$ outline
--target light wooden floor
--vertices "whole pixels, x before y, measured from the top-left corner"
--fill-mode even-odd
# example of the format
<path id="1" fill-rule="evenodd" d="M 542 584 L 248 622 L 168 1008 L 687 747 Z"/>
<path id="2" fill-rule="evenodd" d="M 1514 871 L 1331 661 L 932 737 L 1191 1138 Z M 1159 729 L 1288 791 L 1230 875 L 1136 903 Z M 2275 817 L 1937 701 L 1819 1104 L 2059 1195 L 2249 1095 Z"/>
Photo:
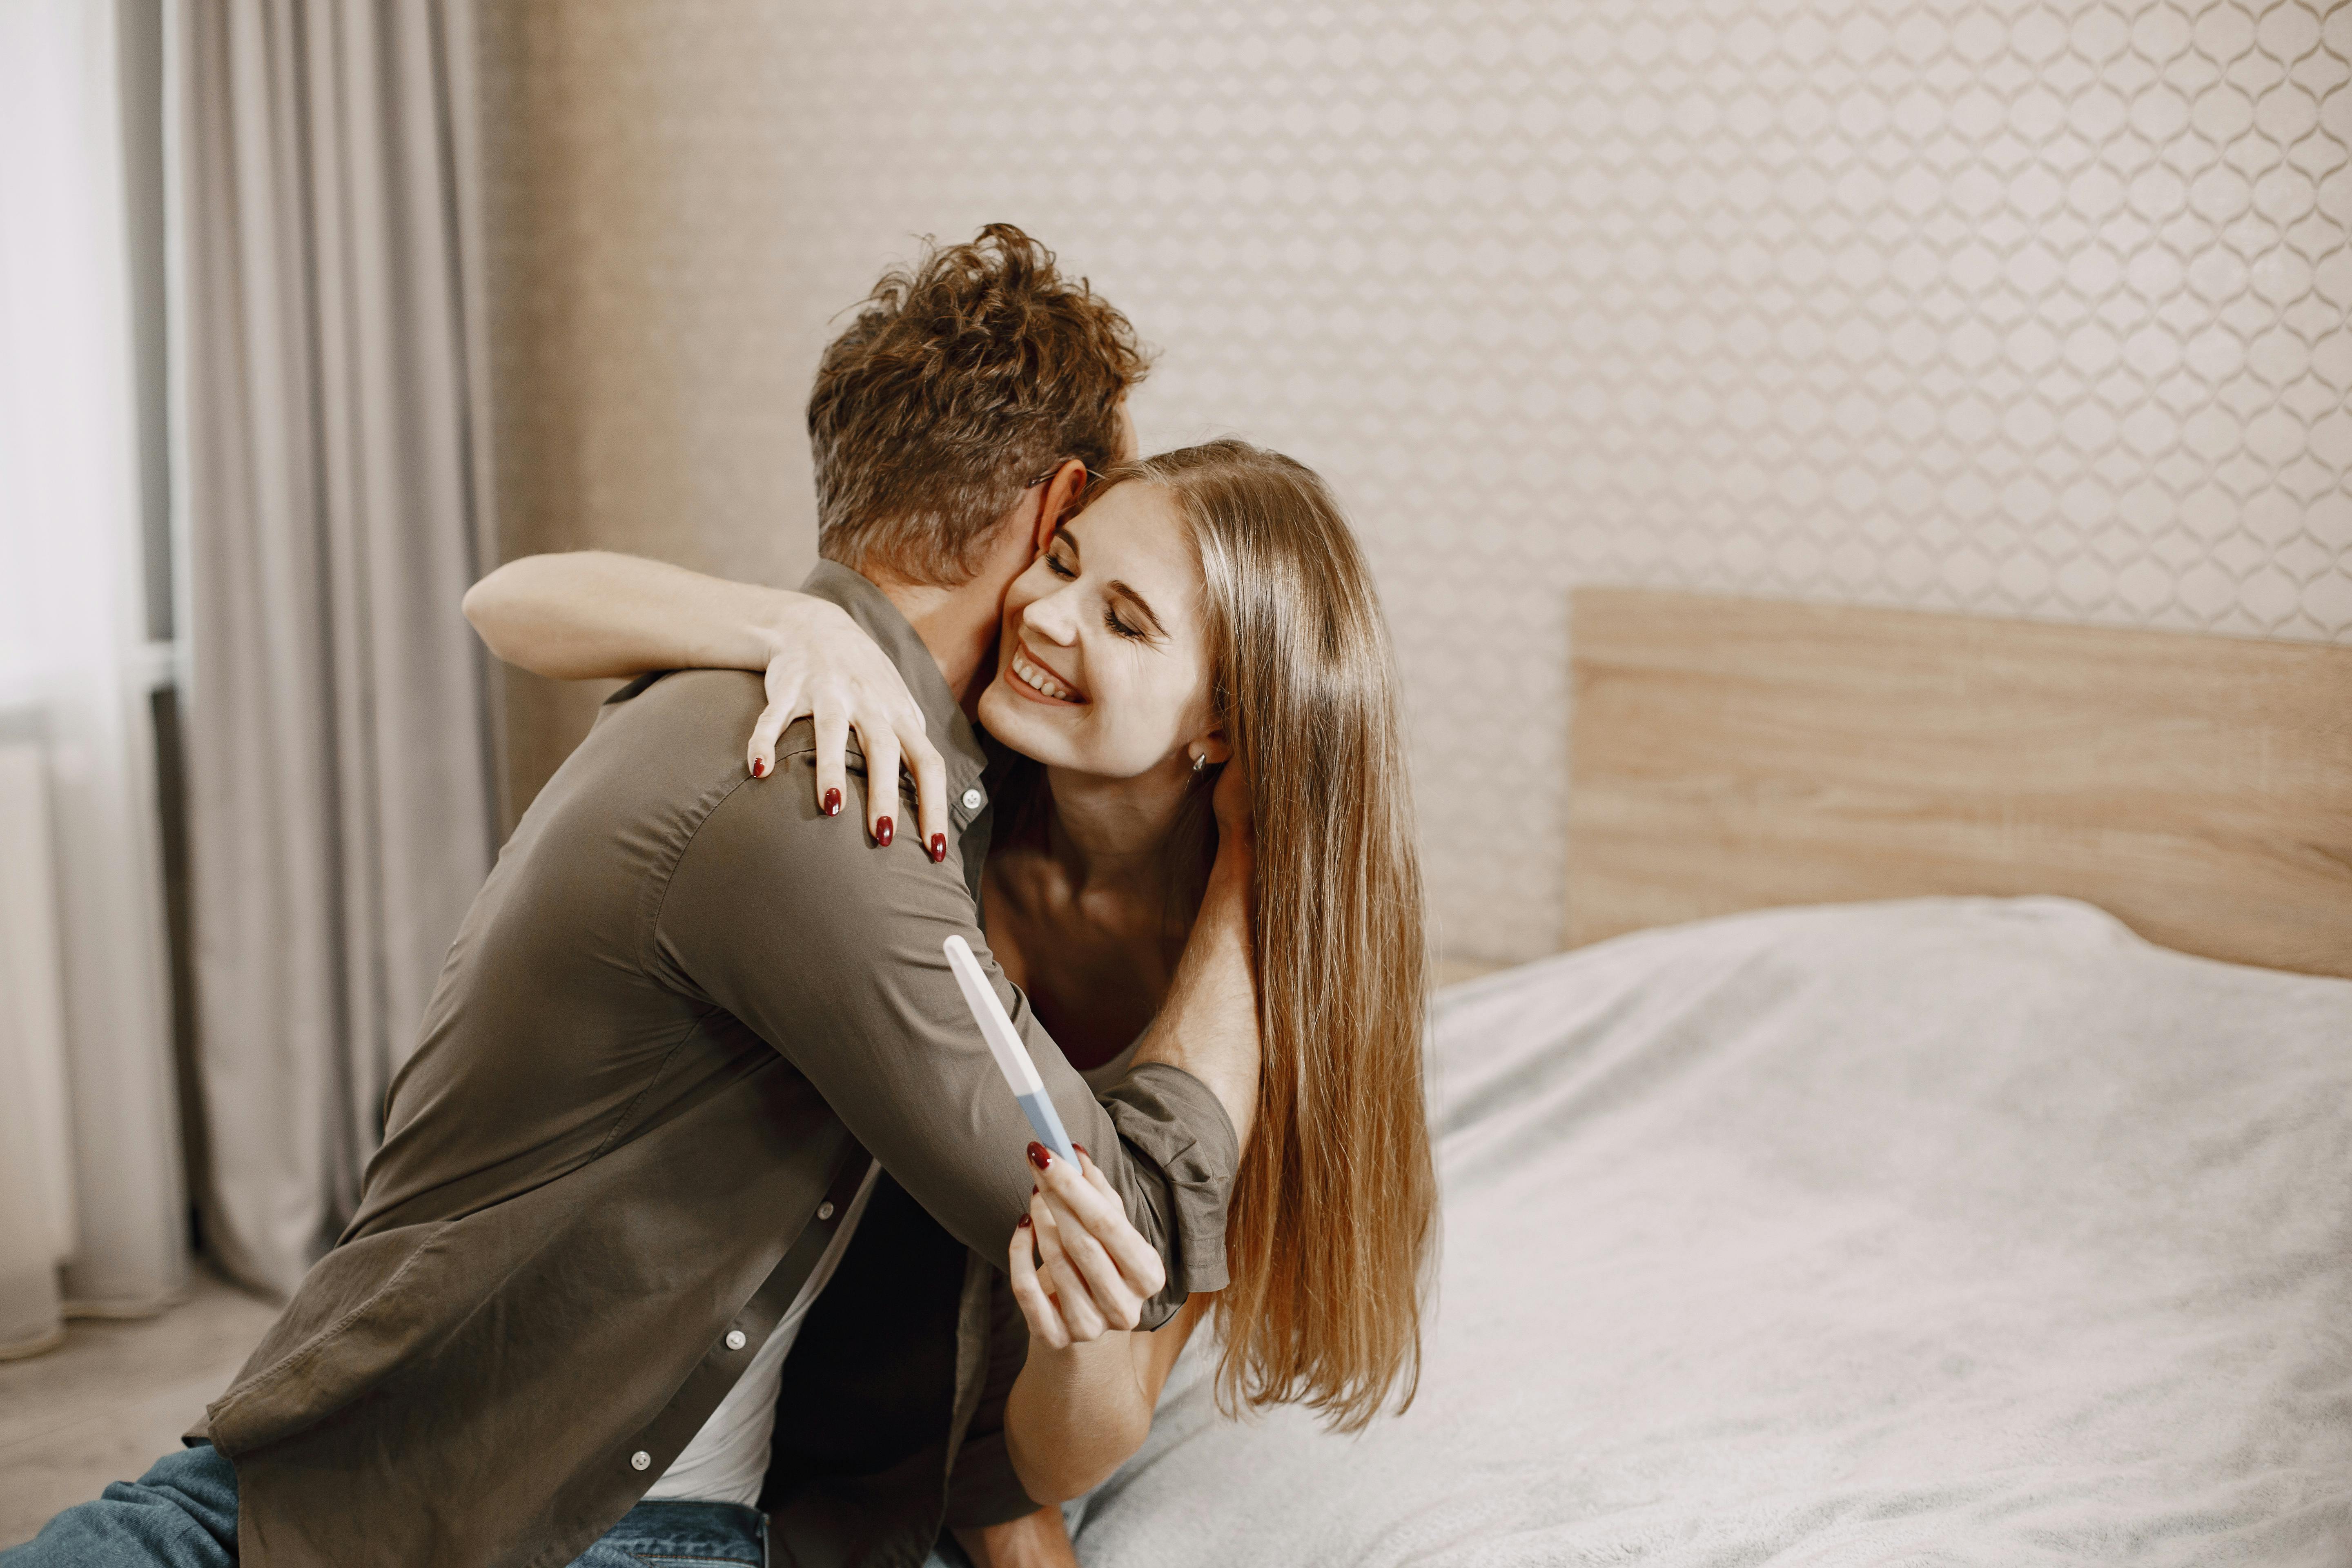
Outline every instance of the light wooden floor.
<path id="1" fill-rule="evenodd" d="M 188 1301 L 152 1319 L 133 1321 L 75 1321 L 64 1346 L 40 1356 L 0 1363 L 0 1549 L 28 1540 L 59 1509 L 93 1499 L 110 1481 L 137 1478 L 155 1458 L 180 1447 L 180 1435 L 223 1390 L 278 1312 L 274 1305 L 198 1271 Z"/>

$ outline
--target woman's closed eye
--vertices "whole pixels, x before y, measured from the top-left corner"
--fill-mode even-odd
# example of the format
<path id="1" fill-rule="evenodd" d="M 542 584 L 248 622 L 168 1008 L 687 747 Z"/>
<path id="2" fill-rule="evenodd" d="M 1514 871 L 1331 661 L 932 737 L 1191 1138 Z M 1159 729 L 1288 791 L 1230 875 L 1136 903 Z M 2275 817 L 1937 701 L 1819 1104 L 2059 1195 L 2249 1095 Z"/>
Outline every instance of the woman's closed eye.
<path id="1" fill-rule="evenodd" d="M 1133 641 L 1149 641 L 1149 632 L 1122 619 L 1115 605 L 1106 605 L 1103 615 L 1106 629 L 1118 637 Z M 1058 536 L 1054 546 L 1050 547 L 1043 558 L 1048 571 L 1063 581 L 1075 581 L 1079 573 L 1062 556 Z"/>

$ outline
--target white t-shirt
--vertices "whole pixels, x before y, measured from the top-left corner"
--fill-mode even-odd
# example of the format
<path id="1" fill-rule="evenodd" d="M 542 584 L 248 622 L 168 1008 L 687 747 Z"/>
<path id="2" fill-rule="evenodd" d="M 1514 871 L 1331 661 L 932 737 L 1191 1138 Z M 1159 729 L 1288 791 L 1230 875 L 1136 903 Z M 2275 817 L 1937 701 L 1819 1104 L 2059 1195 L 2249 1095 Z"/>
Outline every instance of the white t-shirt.
<path id="1" fill-rule="evenodd" d="M 726 1502 L 756 1508 L 769 1462 L 782 1368 L 804 1318 L 835 1268 L 859 1223 L 881 1167 L 872 1161 L 839 1227 L 789 1308 L 737 1383 L 677 1458 L 647 1491 L 643 1500 Z"/>

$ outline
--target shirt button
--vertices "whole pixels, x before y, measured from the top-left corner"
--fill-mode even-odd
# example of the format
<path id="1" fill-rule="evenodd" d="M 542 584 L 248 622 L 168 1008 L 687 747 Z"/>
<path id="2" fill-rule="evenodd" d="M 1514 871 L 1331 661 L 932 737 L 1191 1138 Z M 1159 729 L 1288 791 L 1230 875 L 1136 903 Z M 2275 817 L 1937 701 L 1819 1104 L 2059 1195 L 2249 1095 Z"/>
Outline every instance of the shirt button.
<path id="1" fill-rule="evenodd" d="M 644 1450 L 639 1450 L 631 1455 L 630 1463 L 634 1469 L 643 1471 L 650 1468 L 651 1460 L 649 1453 Z"/>
<path id="2" fill-rule="evenodd" d="M 819 1221 L 829 1220 L 835 1212 L 835 1205 L 828 1201 L 820 1204 L 815 1213 L 815 1216 Z"/>
<path id="3" fill-rule="evenodd" d="M 747 1342 L 747 1337 L 740 1330 L 730 1331 L 725 1338 L 726 1347 L 731 1351 L 740 1351 Z"/>
<path id="4" fill-rule="evenodd" d="M 977 810 L 983 803 L 985 797 L 980 788 L 972 787 L 967 789 L 961 797 L 962 806 L 968 810 Z"/>

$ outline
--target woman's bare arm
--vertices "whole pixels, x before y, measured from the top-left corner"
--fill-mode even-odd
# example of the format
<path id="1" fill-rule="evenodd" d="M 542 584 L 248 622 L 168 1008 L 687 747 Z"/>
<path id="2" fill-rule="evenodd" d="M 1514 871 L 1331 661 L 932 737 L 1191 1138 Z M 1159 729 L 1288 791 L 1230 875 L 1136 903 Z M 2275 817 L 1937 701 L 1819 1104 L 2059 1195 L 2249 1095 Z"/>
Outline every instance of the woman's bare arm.
<path id="1" fill-rule="evenodd" d="M 1034 1476 L 1021 1470 L 1024 1461 L 1034 1470 L 1038 1456 L 1015 1454 L 1016 1471 L 1031 1491 L 1066 1491 L 1072 1497 L 1088 1491 L 1139 1446 L 1162 1387 L 1192 1329 L 1209 1311 L 1209 1298 L 1197 1297 L 1159 1331 L 1106 1336 L 1103 1361 L 1115 1376 L 1118 1359 L 1126 1357 L 1135 1382 L 1133 1406 L 1143 1412 L 1140 1424 L 1101 1445 L 1105 1435 L 1097 1431 L 1078 1441 L 1096 1443 L 1092 1463 Z M 1058 1500 L 1019 1519 L 990 1527 L 957 1527 L 956 1537 L 977 1568 L 1076 1568 L 1077 1561 L 1066 1531 Z M 1030 1398 L 1042 1405 L 1049 1403 L 1039 1385 L 1032 1384 Z M 1044 1436 L 1034 1426 L 1037 1411 L 1032 1408 L 1026 1436 L 1034 1439 Z M 1008 1438 L 1018 1447 L 1017 1425 L 1008 1421 Z"/>
<path id="2" fill-rule="evenodd" d="M 1087 1158 L 1080 1173 L 1051 1159 L 1040 1174 L 1031 1218 L 1015 1236 L 1009 1260 L 1013 1293 L 1031 1328 L 1029 1353 L 1008 1397 L 1005 1416 L 1006 1447 L 1016 1475 L 1031 1497 L 1053 1503 L 1089 1491 L 1141 1447 L 1170 1370 L 1211 1300 L 1198 1295 L 1156 1331 L 1135 1329 L 1140 1301 L 1157 1289 L 1156 1258 L 1129 1225 L 1114 1192 Z"/>
<path id="3" fill-rule="evenodd" d="M 463 610 L 492 652 L 502 659 L 551 679 L 623 678 L 659 669 L 720 667 L 764 672 L 775 651 L 780 629 L 792 626 L 795 615 L 843 614 L 835 605 L 795 592 L 714 578 L 656 561 L 604 552 L 587 551 L 521 556 L 481 578 L 465 596 Z"/>
<path id="4" fill-rule="evenodd" d="M 976 1568 L 1079 1568 L 1059 1505 L 1049 1504 L 1014 1521 L 988 1527 L 955 1527 L 954 1535 Z"/>
<path id="5" fill-rule="evenodd" d="M 943 845 L 947 823 L 945 766 L 898 670 L 845 612 L 829 601 L 793 591 L 709 577 L 663 563 L 601 551 L 529 555 L 503 565 L 473 585 L 463 610 L 492 652 L 505 661 L 554 679 L 609 678 L 681 668 L 738 668 L 763 674 L 768 701 L 747 742 L 747 768 L 756 779 L 773 772 L 777 739 L 793 720 L 815 717 L 815 785 L 819 807 L 830 816 L 845 799 L 845 751 L 848 731 L 856 730 L 871 777 L 895 777 L 902 762 L 917 779 L 921 843 Z M 869 833 L 895 810 L 895 790 L 867 790 Z"/>

